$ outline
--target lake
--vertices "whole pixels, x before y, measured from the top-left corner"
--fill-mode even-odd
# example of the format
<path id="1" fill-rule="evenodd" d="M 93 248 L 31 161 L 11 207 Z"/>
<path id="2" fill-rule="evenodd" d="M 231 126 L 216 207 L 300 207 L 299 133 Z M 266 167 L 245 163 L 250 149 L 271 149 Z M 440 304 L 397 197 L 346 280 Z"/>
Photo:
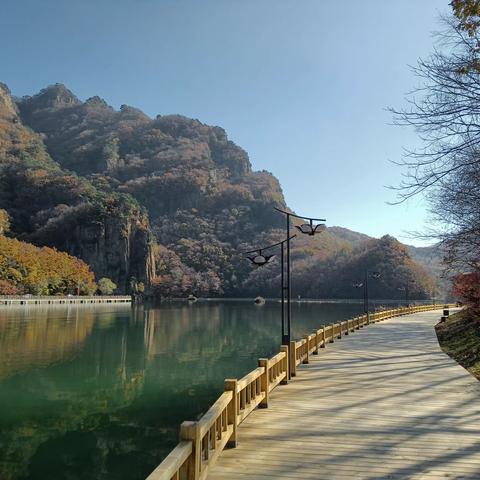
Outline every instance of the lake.
<path id="1" fill-rule="evenodd" d="M 257 359 L 277 353 L 280 345 L 280 304 L 275 302 L 259 306 L 243 301 L 165 304 L 160 307 L 100 306 L 0 307 L 0 479 L 63 480 L 92 479 L 113 480 L 143 480 L 177 443 L 179 424 L 185 420 L 195 420 L 213 403 L 222 390 L 224 378 L 239 378 L 257 366 Z M 361 313 L 363 305 L 352 303 L 294 303 L 292 307 L 292 326 L 295 339 L 324 324 L 348 318 Z"/>

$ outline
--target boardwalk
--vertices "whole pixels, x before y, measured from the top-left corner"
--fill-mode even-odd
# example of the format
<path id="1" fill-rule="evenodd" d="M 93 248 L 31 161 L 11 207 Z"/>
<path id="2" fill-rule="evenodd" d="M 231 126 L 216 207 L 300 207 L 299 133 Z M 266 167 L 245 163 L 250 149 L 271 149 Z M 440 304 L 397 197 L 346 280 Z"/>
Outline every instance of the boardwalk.
<path id="1" fill-rule="evenodd" d="M 268 409 L 256 409 L 239 427 L 237 448 L 224 450 L 208 475 L 208 480 L 285 479 L 480 479 L 480 383 L 439 349 L 433 326 L 439 320 L 439 311 L 393 318 L 358 331 L 320 351 L 319 356 L 310 356 L 310 364 L 298 367 L 297 376 L 288 386 L 276 388 L 271 394 Z"/>

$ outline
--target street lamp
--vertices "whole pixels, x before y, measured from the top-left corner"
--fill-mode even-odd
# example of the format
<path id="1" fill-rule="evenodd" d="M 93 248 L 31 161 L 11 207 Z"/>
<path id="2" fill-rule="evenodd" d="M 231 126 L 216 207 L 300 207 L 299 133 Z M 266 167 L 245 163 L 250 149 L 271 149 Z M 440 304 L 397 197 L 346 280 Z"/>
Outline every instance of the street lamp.
<path id="1" fill-rule="evenodd" d="M 259 249 L 244 252 L 244 255 L 254 254 L 246 257 L 257 267 L 263 266 L 269 263 L 276 255 L 264 255 L 263 251 L 279 246 L 281 247 L 281 259 L 280 263 L 281 273 L 281 302 L 282 312 L 281 321 L 282 345 L 285 345 L 284 341 L 286 336 L 285 327 L 285 285 L 284 274 L 285 270 L 284 265 L 284 257 L 285 243 L 287 243 L 297 235 L 295 234 L 282 241 Z"/>
<path id="2" fill-rule="evenodd" d="M 285 288 L 286 292 L 286 304 L 282 301 L 282 329 L 283 333 L 282 340 L 282 345 L 290 345 L 291 333 L 291 269 L 290 246 L 290 231 L 291 225 L 290 218 L 292 217 L 308 221 L 296 227 L 300 233 L 312 236 L 325 230 L 326 226 L 322 223 L 314 225 L 314 222 L 324 222 L 327 220 L 297 215 L 280 209 L 275 207 L 276 210 L 286 216 L 286 285 L 282 284 L 282 295 Z M 287 321 L 286 330 L 284 322 L 286 316 Z M 282 273 L 284 267 L 282 262 Z"/>
<path id="3" fill-rule="evenodd" d="M 401 291 L 405 291 L 405 301 L 407 308 L 409 305 L 409 284 L 414 283 L 412 280 L 407 280 L 407 281 L 403 287 L 398 287 L 398 290 Z"/>
<path id="4" fill-rule="evenodd" d="M 436 285 L 435 283 L 432 290 L 433 303 L 434 307 L 436 304 Z"/>
<path id="5" fill-rule="evenodd" d="M 359 282 L 352 285 L 356 288 L 364 288 L 364 312 L 367 316 L 367 325 L 369 322 L 369 292 L 368 288 L 369 288 L 368 282 L 369 278 L 376 279 L 381 278 L 381 273 L 376 271 L 370 271 L 366 268 L 364 276 L 364 282 Z"/>

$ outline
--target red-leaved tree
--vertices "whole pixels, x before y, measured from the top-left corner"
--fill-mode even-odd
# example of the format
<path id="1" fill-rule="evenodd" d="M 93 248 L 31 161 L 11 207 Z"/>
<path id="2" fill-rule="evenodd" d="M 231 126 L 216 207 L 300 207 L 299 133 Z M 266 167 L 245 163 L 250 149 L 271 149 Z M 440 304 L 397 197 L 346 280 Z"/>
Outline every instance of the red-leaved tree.
<path id="1" fill-rule="evenodd" d="M 454 280 L 453 287 L 453 294 L 462 300 L 466 303 L 475 306 L 480 306 L 480 272 L 472 272 L 470 273 L 465 273 L 457 275 Z"/>
<path id="2" fill-rule="evenodd" d="M 19 293 L 19 291 L 16 287 L 6 280 L 0 279 L 0 295 L 15 295 Z"/>

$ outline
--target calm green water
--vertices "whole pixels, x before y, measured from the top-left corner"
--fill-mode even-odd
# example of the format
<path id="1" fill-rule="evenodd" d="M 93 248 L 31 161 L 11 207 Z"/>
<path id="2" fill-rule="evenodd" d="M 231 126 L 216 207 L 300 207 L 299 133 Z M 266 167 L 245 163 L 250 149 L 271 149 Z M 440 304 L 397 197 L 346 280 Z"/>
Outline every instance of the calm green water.
<path id="1" fill-rule="evenodd" d="M 127 306 L 7 307 L 0 309 L 0 479 L 63 480 L 89 479 L 128 480 L 144 479 L 177 442 L 179 424 L 184 420 L 196 419 L 210 406 L 222 390 L 224 378 L 240 377 L 255 367 L 258 358 L 276 353 L 280 342 L 279 304 L 275 303 L 258 306 L 245 302 L 170 305 L 157 308 L 132 308 Z M 361 304 L 301 304 L 293 306 L 293 334 L 297 338 L 324 324 L 361 313 Z"/>

